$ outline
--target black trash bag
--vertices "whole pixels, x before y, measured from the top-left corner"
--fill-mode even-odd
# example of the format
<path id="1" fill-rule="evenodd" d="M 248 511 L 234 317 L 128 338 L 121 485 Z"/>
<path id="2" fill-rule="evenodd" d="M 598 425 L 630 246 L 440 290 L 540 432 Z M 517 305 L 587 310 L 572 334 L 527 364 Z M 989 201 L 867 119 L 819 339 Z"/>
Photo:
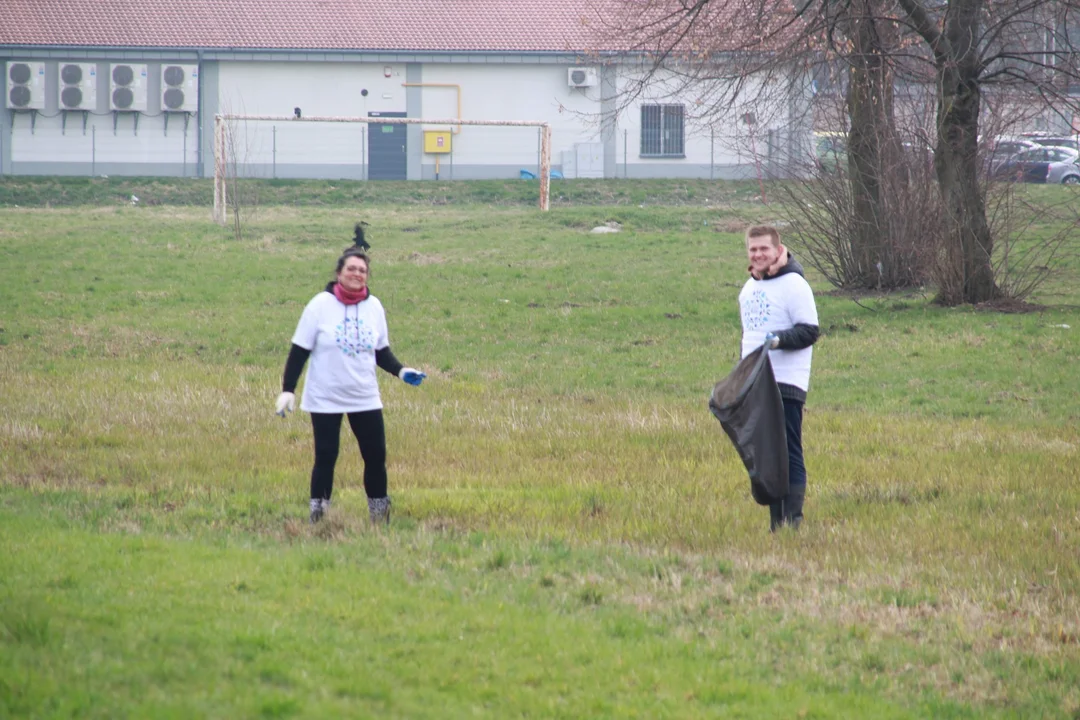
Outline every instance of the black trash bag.
<path id="1" fill-rule="evenodd" d="M 715 385 L 708 406 L 736 448 L 749 474 L 753 499 L 760 505 L 769 505 L 786 497 L 789 491 L 789 474 L 785 416 L 782 399 L 773 372 L 768 351 L 762 346 L 742 359 L 729 375 Z"/>

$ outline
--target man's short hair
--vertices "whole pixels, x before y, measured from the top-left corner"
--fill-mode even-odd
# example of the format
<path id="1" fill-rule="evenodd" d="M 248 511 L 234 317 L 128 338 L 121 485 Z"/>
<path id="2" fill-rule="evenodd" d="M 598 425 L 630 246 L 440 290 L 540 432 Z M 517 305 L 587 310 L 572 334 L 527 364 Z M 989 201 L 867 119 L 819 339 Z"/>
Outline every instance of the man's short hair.
<path id="1" fill-rule="evenodd" d="M 751 238 L 765 236 L 770 237 L 772 245 L 777 248 L 780 244 L 780 235 L 778 231 L 775 227 L 768 225 L 754 225 L 747 228 L 745 236 L 746 245 L 749 246 L 749 242 Z"/>

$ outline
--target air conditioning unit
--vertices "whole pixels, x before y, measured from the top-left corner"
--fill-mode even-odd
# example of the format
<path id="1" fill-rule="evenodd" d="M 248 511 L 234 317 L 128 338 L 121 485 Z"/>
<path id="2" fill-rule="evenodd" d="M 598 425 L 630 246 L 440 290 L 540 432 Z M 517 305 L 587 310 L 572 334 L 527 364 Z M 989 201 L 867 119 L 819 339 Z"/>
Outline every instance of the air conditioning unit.
<path id="1" fill-rule="evenodd" d="M 145 112 L 147 108 L 147 64 L 111 64 L 110 69 L 111 90 L 110 99 L 110 109 L 116 111 Z"/>
<path id="2" fill-rule="evenodd" d="M 568 85 L 574 88 L 593 87 L 597 85 L 599 81 L 599 74 L 597 68 L 593 67 L 574 67 L 568 69 Z"/>
<path id="3" fill-rule="evenodd" d="M 43 109 L 45 107 L 44 86 L 45 62 L 31 62 L 13 61 L 7 63 L 7 82 L 6 107 L 19 110 Z"/>
<path id="4" fill-rule="evenodd" d="M 193 113 L 198 111 L 198 65 L 184 65 L 163 63 L 161 68 L 162 76 L 162 110 L 166 112 L 186 112 Z"/>
<path id="5" fill-rule="evenodd" d="M 60 87 L 59 108 L 65 110 L 96 110 L 97 98 L 97 63 L 61 63 L 59 67 Z"/>

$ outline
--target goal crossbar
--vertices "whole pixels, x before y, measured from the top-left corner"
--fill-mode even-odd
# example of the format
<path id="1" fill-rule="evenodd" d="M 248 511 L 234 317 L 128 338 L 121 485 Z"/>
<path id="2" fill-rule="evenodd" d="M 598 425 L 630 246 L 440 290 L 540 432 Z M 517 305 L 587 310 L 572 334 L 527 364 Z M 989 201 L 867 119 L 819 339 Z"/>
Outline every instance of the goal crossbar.
<path id="1" fill-rule="evenodd" d="M 320 116 L 302 117 L 273 115 L 219 114 L 215 116 L 214 151 L 214 221 L 222 225 L 226 224 L 227 192 L 226 188 L 227 162 L 226 156 L 228 121 L 310 122 L 335 123 L 453 125 L 537 127 L 541 129 L 539 192 L 539 205 L 542 212 L 550 209 L 550 168 L 551 124 L 545 121 L 515 120 L 469 120 L 457 118 L 444 119 L 364 117 L 334 116 Z"/>

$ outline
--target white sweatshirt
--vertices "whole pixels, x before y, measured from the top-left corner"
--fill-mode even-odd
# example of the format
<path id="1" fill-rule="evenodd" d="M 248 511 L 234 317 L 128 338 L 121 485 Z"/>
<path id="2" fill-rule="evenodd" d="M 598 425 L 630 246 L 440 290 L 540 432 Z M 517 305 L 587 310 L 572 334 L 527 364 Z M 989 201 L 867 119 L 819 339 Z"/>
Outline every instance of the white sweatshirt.
<path id="1" fill-rule="evenodd" d="M 795 272 L 790 272 L 764 280 L 749 279 L 739 293 L 739 301 L 743 332 L 742 339 L 742 357 L 745 357 L 763 344 L 766 334 L 770 332 L 777 334 L 800 323 L 818 326 L 818 317 L 813 292 L 803 276 Z M 770 358 L 776 381 L 808 391 L 812 356 L 812 346 L 797 350 L 774 349 L 770 351 Z"/>
<path id="2" fill-rule="evenodd" d="M 382 405 L 376 375 L 375 351 L 389 346 L 388 332 L 384 309 L 377 297 L 371 296 L 356 305 L 345 306 L 331 292 L 320 292 L 306 305 L 291 342 L 311 352 L 300 408 L 306 412 L 327 413 L 344 413 L 382 409 Z"/>

